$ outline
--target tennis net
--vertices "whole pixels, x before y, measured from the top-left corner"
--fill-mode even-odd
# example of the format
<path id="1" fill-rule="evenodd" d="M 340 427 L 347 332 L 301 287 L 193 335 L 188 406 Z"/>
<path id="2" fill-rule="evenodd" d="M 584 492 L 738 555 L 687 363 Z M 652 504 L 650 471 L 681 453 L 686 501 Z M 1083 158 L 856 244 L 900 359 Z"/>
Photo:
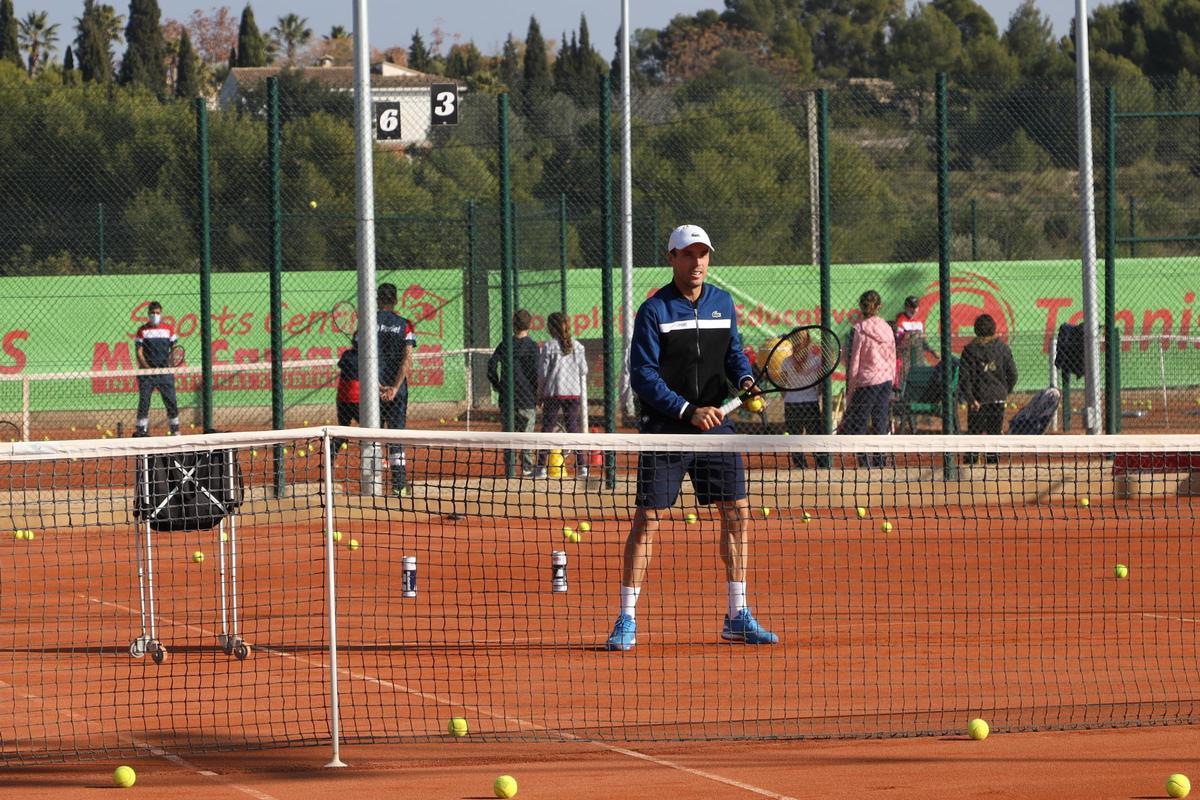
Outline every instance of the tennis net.
<path id="1" fill-rule="evenodd" d="M 311 428 L 282 432 L 0 445 L 0 515 L 14 534 L 0 548 L 5 590 L 0 596 L 0 685 L 11 711 L 0 720 L 0 762 L 13 763 L 158 750 L 178 752 L 304 745 L 441 740 L 451 717 L 467 718 L 471 740 L 665 740 L 946 734 L 981 716 L 998 731 L 1198 722 L 1196 499 L 1200 489 L 1200 437 L 801 437 L 502 434 Z M 700 504 L 687 478 L 678 501 L 663 513 L 637 609 L 636 645 L 624 653 L 604 648 L 619 610 L 623 550 L 638 494 L 638 464 L 653 481 L 640 491 L 668 494 L 676 457 L 698 458 L 693 470 L 711 493 L 729 484 L 730 456 L 740 455 L 748 490 L 747 604 L 778 644 L 746 645 L 721 641 L 729 600 L 718 508 Z M 525 450 L 546 477 L 521 475 Z"/>

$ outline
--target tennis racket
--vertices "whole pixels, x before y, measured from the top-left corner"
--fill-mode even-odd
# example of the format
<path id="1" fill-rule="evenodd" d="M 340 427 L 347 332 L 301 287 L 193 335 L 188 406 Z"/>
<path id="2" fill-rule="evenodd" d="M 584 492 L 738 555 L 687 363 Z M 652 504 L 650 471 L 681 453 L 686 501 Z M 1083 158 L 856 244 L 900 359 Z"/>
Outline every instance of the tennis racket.
<path id="1" fill-rule="evenodd" d="M 21 430 L 15 423 L 5 420 L 0 420 L 0 442 L 16 442 L 22 440 Z"/>
<path id="2" fill-rule="evenodd" d="M 838 366 L 841 356 L 841 342 L 832 330 L 819 326 L 801 326 L 776 339 L 769 340 L 759 351 L 759 365 L 755 379 L 756 391 L 745 391 L 727 402 L 720 408 L 722 415 L 727 415 L 738 408 L 752 395 L 801 390 L 817 385 L 829 378 Z"/>
<path id="3" fill-rule="evenodd" d="M 333 331 L 347 335 L 352 342 L 356 334 L 358 322 L 358 315 L 356 307 L 351 301 L 341 300 L 334 304 L 331 310 L 331 326 Z"/>
<path id="4" fill-rule="evenodd" d="M 168 361 L 169 366 L 174 367 L 178 367 L 184 365 L 186 354 L 185 349 L 182 345 L 176 344 L 171 347 L 169 354 Z"/>

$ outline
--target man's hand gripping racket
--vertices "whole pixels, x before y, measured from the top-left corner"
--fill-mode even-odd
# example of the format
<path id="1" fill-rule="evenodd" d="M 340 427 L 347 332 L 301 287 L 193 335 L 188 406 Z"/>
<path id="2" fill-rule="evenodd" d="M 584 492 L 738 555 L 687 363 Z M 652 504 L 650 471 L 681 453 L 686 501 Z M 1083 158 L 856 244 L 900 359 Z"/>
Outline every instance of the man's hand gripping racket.
<path id="1" fill-rule="evenodd" d="M 841 357 L 840 340 L 834 332 L 821 326 L 801 326 L 776 339 L 769 340 L 759 352 L 758 369 L 752 386 L 724 404 L 720 409 L 722 416 L 728 415 L 756 395 L 807 389 L 819 384 L 829 378 L 837 368 Z"/>

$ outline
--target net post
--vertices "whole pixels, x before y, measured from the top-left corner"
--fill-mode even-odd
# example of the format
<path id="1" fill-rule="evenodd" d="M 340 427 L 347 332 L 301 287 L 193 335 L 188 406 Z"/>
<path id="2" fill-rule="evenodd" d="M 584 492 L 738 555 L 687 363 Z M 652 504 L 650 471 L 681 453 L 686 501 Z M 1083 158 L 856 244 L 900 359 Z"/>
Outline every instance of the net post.
<path id="1" fill-rule="evenodd" d="M 281 297 L 282 247 L 280 179 L 280 121 L 278 79 L 270 76 L 267 80 L 268 102 L 268 201 L 271 256 L 269 279 L 271 378 L 272 408 L 272 427 L 277 431 L 284 427 L 282 352 L 282 301 Z M 285 494 L 285 477 L 282 445 L 276 444 L 273 449 L 273 483 L 276 496 Z"/>
<path id="2" fill-rule="evenodd" d="M 1115 280 L 1116 248 L 1116 97 L 1114 88 L 1110 86 L 1105 89 L 1105 185 L 1104 189 L 1105 209 L 1105 269 L 1104 278 L 1105 300 L 1106 361 L 1105 376 L 1105 433 L 1115 434 L 1119 427 L 1116 397 L 1115 370 L 1114 362 L 1118 355 L 1114 347 L 1116 287 Z"/>
<path id="3" fill-rule="evenodd" d="M 211 322 L 211 228 L 208 137 L 207 99 L 198 96 L 195 101 L 197 133 L 197 171 L 198 183 L 200 266 L 201 366 L 202 370 L 201 389 L 202 423 L 204 432 L 213 430 L 213 382 L 211 348 L 212 339 Z"/>
<path id="4" fill-rule="evenodd" d="M 326 428 L 322 433 L 322 462 L 325 515 L 324 525 L 327 595 L 327 622 L 329 634 L 329 669 L 331 757 L 325 768 L 340 768 L 348 766 L 340 759 L 340 713 L 338 687 L 338 671 L 336 621 L 336 600 L 333 501 L 331 437 Z"/>
<path id="5" fill-rule="evenodd" d="M 498 108 L 498 139 L 500 234 L 501 256 L 501 329 L 504 352 L 504 376 L 501 395 L 502 431 L 512 431 L 515 426 L 515 390 L 514 381 L 515 359 L 512 324 L 516 300 L 514 265 L 514 255 L 509 152 L 509 97 L 506 92 L 497 96 Z M 504 452 L 505 476 L 511 479 L 516 473 L 516 453 L 510 449 Z"/>
<path id="6" fill-rule="evenodd" d="M 939 322 L 941 358 L 945 367 L 941 370 L 942 434 L 947 435 L 954 433 L 954 419 L 955 411 L 950 366 L 953 357 L 951 336 L 950 233 L 950 215 L 947 78 L 946 73 L 938 72 L 936 80 L 937 155 L 937 193 L 939 244 Z M 950 452 L 943 455 L 943 477 L 948 480 L 955 479 L 957 472 L 955 458 Z"/>

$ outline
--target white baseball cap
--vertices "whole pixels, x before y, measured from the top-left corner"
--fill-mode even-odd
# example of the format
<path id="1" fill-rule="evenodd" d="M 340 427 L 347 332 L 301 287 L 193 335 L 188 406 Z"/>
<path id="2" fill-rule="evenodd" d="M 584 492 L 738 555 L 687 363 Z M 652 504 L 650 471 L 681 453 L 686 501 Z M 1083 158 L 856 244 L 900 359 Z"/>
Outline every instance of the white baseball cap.
<path id="1" fill-rule="evenodd" d="M 670 234 L 667 251 L 683 249 L 692 244 L 699 243 L 706 245 L 710 251 L 715 251 L 705 230 L 696 225 L 686 224 L 676 227 Z"/>

